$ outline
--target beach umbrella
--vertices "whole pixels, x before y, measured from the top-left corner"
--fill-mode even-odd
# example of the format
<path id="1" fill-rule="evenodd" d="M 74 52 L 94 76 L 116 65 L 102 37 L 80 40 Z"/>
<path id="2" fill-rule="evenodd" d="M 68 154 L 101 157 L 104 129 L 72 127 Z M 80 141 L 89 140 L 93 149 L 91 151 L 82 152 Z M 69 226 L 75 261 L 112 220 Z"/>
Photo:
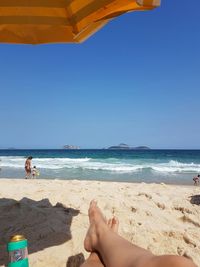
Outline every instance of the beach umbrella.
<path id="1" fill-rule="evenodd" d="M 150 10 L 160 5 L 160 0 L 0 0 L 0 43 L 7 43 L 37 44 L 46 43 L 65 43 L 67 42 L 78 43 L 83 41 L 102 27 L 110 20 L 127 12 L 136 11 Z"/>

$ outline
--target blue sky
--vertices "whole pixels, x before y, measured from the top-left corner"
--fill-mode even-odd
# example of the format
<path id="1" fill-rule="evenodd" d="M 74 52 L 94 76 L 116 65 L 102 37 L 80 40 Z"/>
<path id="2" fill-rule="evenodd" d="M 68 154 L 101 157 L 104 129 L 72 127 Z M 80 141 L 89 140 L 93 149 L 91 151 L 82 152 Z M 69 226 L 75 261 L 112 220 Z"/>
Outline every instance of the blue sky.
<path id="1" fill-rule="evenodd" d="M 200 38 L 199 30 L 200 26 L 199 8 L 200 2 L 195 0 L 190 6 L 187 1 L 181 1 L 167 0 L 162 0 L 162 7 L 155 10 L 146 12 L 129 13 L 114 20 L 81 45 L 69 44 L 45 45 L 36 46 L 26 45 L 0 45 L 0 103 L 0 148 L 12 147 L 21 148 L 60 148 L 65 144 L 79 145 L 83 148 L 100 148 L 105 147 L 123 142 L 133 146 L 147 145 L 153 148 L 193 148 L 200 149 Z"/>

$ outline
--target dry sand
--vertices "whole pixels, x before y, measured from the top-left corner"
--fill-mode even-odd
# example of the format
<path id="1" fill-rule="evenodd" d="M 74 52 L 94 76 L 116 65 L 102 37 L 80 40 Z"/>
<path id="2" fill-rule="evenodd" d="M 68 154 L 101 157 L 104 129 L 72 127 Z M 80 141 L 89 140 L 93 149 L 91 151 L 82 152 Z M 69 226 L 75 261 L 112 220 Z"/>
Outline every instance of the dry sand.
<path id="1" fill-rule="evenodd" d="M 110 218 L 113 214 L 119 217 L 120 223 L 119 233 L 125 238 L 132 242 L 157 254 L 172 254 L 183 255 L 187 257 L 191 257 L 198 266 L 200 265 L 200 187 L 167 185 L 163 184 L 141 184 L 74 180 L 70 181 L 54 180 L 22 180 L 0 179 L 0 266 L 6 265 L 6 243 L 11 235 L 17 233 L 23 234 L 28 238 L 29 244 L 29 259 L 31 267 L 67 267 L 71 266 L 69 262 L 81 262 L 87 255 L 83 247 L 83 242 L 88 226 L 88 220 L 87 211 L 90 200 L 94 198 L 98 200 L 99 206 L 103 209 L 106 216 Z"/>

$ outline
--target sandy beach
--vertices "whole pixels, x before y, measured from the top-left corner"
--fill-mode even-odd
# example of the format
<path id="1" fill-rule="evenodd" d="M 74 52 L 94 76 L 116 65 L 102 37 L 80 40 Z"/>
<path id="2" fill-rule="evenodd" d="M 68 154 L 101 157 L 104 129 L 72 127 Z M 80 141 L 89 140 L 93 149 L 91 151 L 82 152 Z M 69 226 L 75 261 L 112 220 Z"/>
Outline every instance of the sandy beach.
<path id="1" fill-rule="evenodd" d="M 108 218 L 114 215 L 118 217 L 120 221 L 120 225 L 119 234 L 133 243 L 148 249 L 157 254 L 171 254 L 182 255 L 192 258 L 195 263 L 200 267 L 200 242 L 199 238 L 200 226 L 200 187 L 188 186 L 157 184 L 146 184 L 88 181 L 81 181 L 73 180 L 69 181 L 57 180 L 40 180 L 0 179 L 0 246 L 2 247 L 0 255 L 0 266 L 4 266 L 7 262 L 6 243 L 11 235 L 18 233 L 23 234 L 28 238 L 29 244 L 29 260 L 32 267 L 55 266 L 62 267 L 77 266 L 83 259 L 87 257 L 87 253 L 84 251 L 83 242 L 88 226 L 88 220 L 87 211 L 90 200 L 95 198 L 105 214 Z"/>

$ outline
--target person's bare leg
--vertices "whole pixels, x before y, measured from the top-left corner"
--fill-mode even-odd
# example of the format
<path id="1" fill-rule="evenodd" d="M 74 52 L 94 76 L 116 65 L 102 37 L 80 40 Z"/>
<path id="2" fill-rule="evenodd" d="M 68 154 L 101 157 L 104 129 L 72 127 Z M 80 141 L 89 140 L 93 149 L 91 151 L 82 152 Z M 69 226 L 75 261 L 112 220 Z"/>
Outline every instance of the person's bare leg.
<path id="1" fill-rule="evenodd" d="M 105 267 L 97 252 L 91 252 L 90 256 L 87 259 L 80 267 Z M 110 229 L 114 232 L 116 233 L 118 232 L 119 222 L 117 218 L 116 217 L 112 217 L 114 218 L 108 220 L 107 224 Z"/>
<path id="2" fill-rule="evenodd" d="M 97 253 L 93 252 L 92 252 L 88 258 L 86 260 L 80 267 L 104 267 L 103 263 L 101 261 Z"/>
<path id="3" fill-rule="evenodd" d="M 150 252 L 146 250 L 132 244 L 111 230 L 106 223 L 105 219 L 97 205 L 95 201 L 90 202 L 89 214 L 89 218 L 90 224 L 84 243 L 85 249 L 88 251 L 93 252 L 97 251 L 101 257 L 106 267 L 161 267 L 194 267 L 195 265 L 189 260 L 183 257 L 175 256 L 155 256 Z"/>

